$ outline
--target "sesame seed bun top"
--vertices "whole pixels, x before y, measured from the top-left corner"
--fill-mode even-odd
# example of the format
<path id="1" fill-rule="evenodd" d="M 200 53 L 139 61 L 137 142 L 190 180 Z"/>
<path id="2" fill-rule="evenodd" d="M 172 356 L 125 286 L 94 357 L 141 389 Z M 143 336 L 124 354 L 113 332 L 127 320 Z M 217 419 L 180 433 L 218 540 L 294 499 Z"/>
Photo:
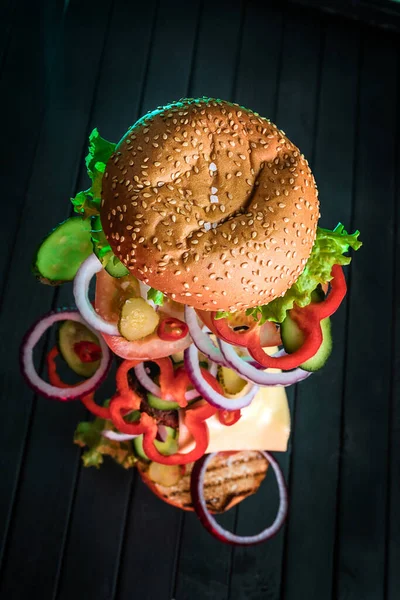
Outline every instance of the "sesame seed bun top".
<path id="1" fill-rule="evenodd" d="M 268 303 L 285 292 L 296 280 L 304 268 L 314 243 L 319 212 L 318 194 L 313 176 L 306 160 L 295 145 L 270 121 L 247 109 L 221 100 L 202 98 L 182 100 L 150 112 L 133 125 L 116 147 L 115 153 L 108 162 L 103 180 L 101 217 L 104 230 L 114 252 L 136 277 L 177 301 L 205 310 L 237 310 Z"/>

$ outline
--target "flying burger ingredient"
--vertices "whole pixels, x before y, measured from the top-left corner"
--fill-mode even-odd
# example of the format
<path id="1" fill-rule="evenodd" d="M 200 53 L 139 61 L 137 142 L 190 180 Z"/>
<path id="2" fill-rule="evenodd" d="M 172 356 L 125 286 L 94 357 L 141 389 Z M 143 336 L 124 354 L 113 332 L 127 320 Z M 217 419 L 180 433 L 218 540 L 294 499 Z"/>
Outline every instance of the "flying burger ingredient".
<path id="1" fill-rule="evenodd" d="M 120 317 L 118 327 L 120 334 L 129 341 L 134 341 L 139 340 L 153 333 L 159 324 L 160 318 L 156 311 L 142 298 L 130 298 L 126 300 L 121 309 Z"/>
<path id="2" fill-rule="evenodd" d="M 208 466 L 217 453 L 212 453 L 203 457 L 194 465 L 191 476 L 191 495 L 196 514 L 206 529 L 215 537 L 219 540 L 229 544 L 247 546 L 263 542 L 274 536 L 282 526 L 286 518 L 288 507 L 288 496 L 283 474 L 278 463 L 270 453 L 261 451 L 269 463 L 275 474 L 277 481 L 279 493 L 279 506 L 277 516 L 272 524 L 259 534 L 250 536 L 241 536 L 230 532 L 222 527 L 208 510 L 204 493 L 205 476 Z"/>
<path id="3" fill-rule="evenodd" d="M 150 407 L 160 410 L 175 410 L 179 409 L 179 403 L 172 401 L 164 400 L 148 392 L 147 396 L 147 400 Z"/>
<path id="4" fill-rule="evenodd" d="M 132 448 L 132 443 L 128 441 L 117 441 L 106 438 L 101 434 L 105 430 L 114 430 L 113 425 L 110 421 L 99 418 L 97 418 L 92 421 L 79 422 L 74 434 L 74 443 L 84 449 L 81 457 L 85 467 L 92 467 L 99 468 L 104 460 L 104 456 L 109 456 L 116 462 L 126 469 L 133 467 L 137 460 Z"/>
<path id="5" fill-rule="evenodd" d="M 33 351 L 36 345 L 48 328 L 57 322 L 68 320 L 80 323 L 85 324 L 78 311 L 64 310 L 49 313 L 37 321 L 26 335 L 22 343 L 20 358 L 22 371 L 29 385 L 37 392 L 46 397 L 53 398 L 64 401 L 77 399 L 92 392 L 99 387 L 107 375 L 111 364 L 112 357 L 108 347 L 102 338 L 98 340 L 103 354 L 98 368 L 94 374 L 83 382 L 71 387 L 59 387 L 48 383 L 39 376 L 34 365 L 33 356 Z"/>
<path id="6" fill-rule="evenodd" d="M 155 439 L 154 443 L 159 452 L 164 455 L 167 456 L 174 454 L 178 451 L 178 440 L 177 431 L 174 429 L 169 427 L 165 427 L 166 433 L 166 439 L 163 441 Z M 134 449 L 139 458 L 145 460 L 149 460 L 143 448 L 143 434 L 133 440 Z"/>
<path id="7" fill-rule="evenodd" d="M 340 222 L 333 231 L 317 227 L 316 239 L 309 258 L 302 273 L 291 287 L 286 291 L 284 295 L 262 306 L 247 309 L 247 313 L 262 323 L 266 320 L 281 323 L 285 318 L 287 313 L 295 304 L 300 307 L 304 307 L 311 303 L 313 293 L 319 284 L 325 284 L 331 281 L 333 276 L 333 265 L 345 266 L 351 262 L 351 257 L 343 255 L 351 249 L 358 250 L 363 243 L 358 240 L 359 230 L 349 235 Z M 220 317 L 225 316 L 224 312 L 220 313 Z"/>
<path id="8" fill-rule="evenodd" d="M 93 376 L 99 366 L 101 355 L 101 350 L 98 337 L 82 323 L 74 321 L 67 320 L 61 323 L 58 332 L 58 345 L 62 356 L 72 370 L 77 374 L 87 378 Z M 87 344 L 93 344 L 92 348 Z M 94 360 L 86 360 L 91 357 Z"/>
<path id="9" fill-rule="evenodd" d="M 93 251 L 105 269 L 112 277 L 119 278 L 129 275 L 129 271 L 113 253 L 102 228 L 100 217 L 97 214 L 91 217 L 91 236 L 93 247 Z"/>
<path id="10" fill-rule="evenodd" d="M 247 385 L 247 381 L 240 377 L 236 372 L 229 368 L 222 366 L 220 366 L 218 370 L 218 379 L 222 386 L 228 398 L 230 396 L 235 396 L 241 393 L 246 385 Z"/>
<path id="11" fill-rule="evenodd" d="M 73 280 L 81 264 L 92 252 L 90 233 L 90 222 L 79 217 L 71 217 L 57 226 L 42 242 L 37 251 L 33 265 L 33 271 L 42 283 L 54 285 Z"/>
<path id="12" fill-rule="evenodd" d="M 161 321 L 158 327 L 157 332 L 160 338 L 164 341 L 176 341 L 184 338 L 188 333 L 188 326 L 183 321 L 171 317 L 167 317 Z"/>
<path id="13" fill-rule="evenodd" d="M 157 483 L 166 487 L 170 487 L 178 483 L 182 476 L 182 471 L 178 465 L 166 465 L 160 464 L 156 462 L 151 462 L 147 473 L 151 480 Z"/>
<path id="14" fill-rule="evenodd" d="M 191 345 L 185 352 L 185 366 L 186 372 L 194 387 L 200 392 L 202 396 L 209 404 L 217 409 L 235 410 L 243 408 L 249 405 L 258 391 L 258 387 L 254 385 L 244 394 L 237 398 L 232 399 L 224 396 L 222 387 L 219 383 L 217 388 L 209 378 L 208 372 L 200 369 L 198 351 L 195 345 Z"/>
<path id="15" fill-rule="evenodd" d="M 331 353 L 332 349 L 331 322 L 329 317 L 321 320 L 322 342 L 319 348 L 316 352 L 313 357 L 300 364 L 300 368 L 307 371 L 315 371 L 320 369 L 326 362 Z M 290 311 L 281 325 L 281 331 L 282 341 L 285 349 L 289 354 L 298 351 L 304 343 L 305 336 L 295 321 L 291 318 Z"/>
<path id="16" fill-rule="evenodd" d="M 297 147 L 269 120 L 245 108 L 219 99 L 200 98 L 181 100 L 149 112 L 129 129 L 117 145 L 115 155 L 107 164 L 102 184 L 102 221 L 105 233 L 114 252 L 137 277 L 176 300 L 204 310 L 241 310 L 280 296 L 297 278 L 310 254 L 314 240 L 319 214 L 319 204 L 315 182 L 307 162 Z"/>
<path id="17" fill-rule="evenodd" d="M 75 211 L 85 217 L 90 217 L 99 213 L 101 201 L 101 192 L 103 175 L 108 161 L 115 150 L 116 144 L 107 141 L 100 136 L 96 127 L 91 133 L 89 137 L 89 145 L 88 154 L 85 159 L 86 166 L 88 174 L 92 182 L 91 187 L 87 190 L 79 192 L 75 197 L 71 199 Z"/>

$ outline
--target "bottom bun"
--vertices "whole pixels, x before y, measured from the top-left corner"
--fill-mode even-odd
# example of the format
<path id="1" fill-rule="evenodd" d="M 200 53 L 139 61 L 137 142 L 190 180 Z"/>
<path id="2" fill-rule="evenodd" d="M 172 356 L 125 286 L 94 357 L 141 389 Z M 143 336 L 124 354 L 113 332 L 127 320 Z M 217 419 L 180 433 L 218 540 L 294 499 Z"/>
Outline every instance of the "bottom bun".
<path id="1" fill-rule="evenodd" d="M 223 513 L 257 491 L 266 474 L 268 466 L 268 461 L 260 452 L 247 450 L 233 453 L 221 452 L 212 459 L 206 472 L 204 486 L 204 493 L 208 510 L 213 513 Z M 190 492 L 190 479 L 194 462 L 182 467 L 182 475 L 179 481 L 171 486 L 162 485 L 152 480 L 148 475 L 149 463 L 139 461 L 137 466 L 143 482 L 162 500 L 183 510 L 194 510 Z"/>

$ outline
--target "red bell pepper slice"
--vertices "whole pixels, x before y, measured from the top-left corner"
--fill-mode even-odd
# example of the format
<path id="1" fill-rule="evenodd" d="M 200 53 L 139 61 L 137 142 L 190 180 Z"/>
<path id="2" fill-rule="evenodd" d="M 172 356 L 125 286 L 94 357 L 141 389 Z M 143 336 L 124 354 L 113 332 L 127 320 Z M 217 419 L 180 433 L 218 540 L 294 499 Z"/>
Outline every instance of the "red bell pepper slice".
<path id="1" fill-rule="evenodd" d="M 266 368 L 275 368 L 287 370 L 296 368 L 315 355 L 322 343 L 322 337 L 321 321 L 334 313 L 340 305 L 346 294 L 347 286 L 341 265 L 333 265 L 332 273 L 331 289 L 329 295 L 321 302 L 311 304 L 303 308 L 295 306 L 290 312 L 290 316 L 297 324 L 303 333 L 305 338 L 303 345 L 296 352 L 280 357 L 274 358 L 265 353 L 261 344 L 259 328 L 255 327 L 243 333 L 232 332 L 226 319 L 215 319 L 214 313 L 212 317 L 213 324 L 221 338 L 236 346 L 245 346 L 254 359 Z"/>
<path id="2" fill-rule="evenodd" d="M 161 454 L 153 444 L 157 434 L 157 430 L 148 430 L 143 437 L 143 449 L 149 459 L 153 461 L 168 465 L 175 465 L 186 464 L 197 460 L 204 455 L 207 449 L 209 441 L 209 436 L 208 427 L 205 420 L 214 415 L 218 410 L 205 401 L 201 401 L 192 408 L 188 409 L 185 414 L 185 424 L 195 441 L 195 448 L 191 451 L 187 453 L 178 453 L 168 456 Z M 210 385 L 219 393 L 223 393 L 222 387 L 216 379 L 204 368 L 203 375 Z M 189 376 L 183 371 L 182 380 L 186 374 L 188 385 L 190 384 Z"/>
<path id="3" fill-rule="evenodd" d="M 57 346 L 54 346 L 48 353 L 46 358 L 49 380 L 52 385 L 62 388 L 74 387 L 62 381 L 58 374 L 55 360 L 59 354 Z M 102 419 L 108 420 L 111 418 L 110 413 L 110 409 L 107 407 L 103 407 L 96 404 L 94 400 L 94 394 L 93 392 L 84 396 L 80 399 L 87 409 L 96 416 Z"/>
<path id="4" fill-rule="evenodd" d="M 188 326 L 182 321 L 175 318 L 169 317 L 162 320 L 159 325 L 157 331 L 158 336 L 164 341 L 176 341 L 184 338 L 188 333 Z"/>
<path id="5" fill-rule="evenodd" d="M 148 432 L 154 433 L 154 438 L 157 434 L 157 424 L 151 416 L 144 412 L 141 413 L 140 420 L 134 423 L 127 423 L 124 418 L 123 413 L 127 413 L 136 410 L 136 401 L 132 396 L 120 395 L 116 395 L 111 399 L 110 406 L 110 416 L 113 423 L 119 431 L 131 435 L 139 435 Z"/>

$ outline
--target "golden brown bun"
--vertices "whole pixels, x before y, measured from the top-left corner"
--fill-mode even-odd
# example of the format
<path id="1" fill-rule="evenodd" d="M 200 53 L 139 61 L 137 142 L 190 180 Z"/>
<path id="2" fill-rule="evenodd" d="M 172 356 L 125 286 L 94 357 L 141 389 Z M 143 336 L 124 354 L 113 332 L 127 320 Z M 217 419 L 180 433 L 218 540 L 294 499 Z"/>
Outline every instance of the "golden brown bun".
<path id="1" fill-rule="evenodd" d="M 257 491 L 266 474 L 268 462 L 262 454 L 256 451 L 241 451 L 228 456 L 222 452 L 213 458 L 206 472 L 204 490 L 207 506 L 210 511 L 214 513 L 224 512 Z M 143 480 L 154 493 L 166 502 L 184 510 L 193 510 L 190 492 L 190 475 L 193 467 L 193 463 L 186 465 L 185 473 L 176 485 L 169 487 L 163 486 L 152 481 L 147 474 L 148 464 L 140 461 L 137 466 Z"/>
<path id="2" fill-rule="evenodd" d="M 235 310 L 265 304 L 284 293 L 300 275 L 309 256 L 315 239 L 319 210 L 316 185 L 307 162 L 300 152 L 276 126 L 254 112 L 224 101 L 204 98 L 195 100 L 186 99 L 155 110 L 138 121 L 121 140 L 107 165 L 103 181 L 101 218 L 104 230 L 114 252 L 135 276 L 149 285 L 165 293 L 175 300 L 205 310 Z"/>

